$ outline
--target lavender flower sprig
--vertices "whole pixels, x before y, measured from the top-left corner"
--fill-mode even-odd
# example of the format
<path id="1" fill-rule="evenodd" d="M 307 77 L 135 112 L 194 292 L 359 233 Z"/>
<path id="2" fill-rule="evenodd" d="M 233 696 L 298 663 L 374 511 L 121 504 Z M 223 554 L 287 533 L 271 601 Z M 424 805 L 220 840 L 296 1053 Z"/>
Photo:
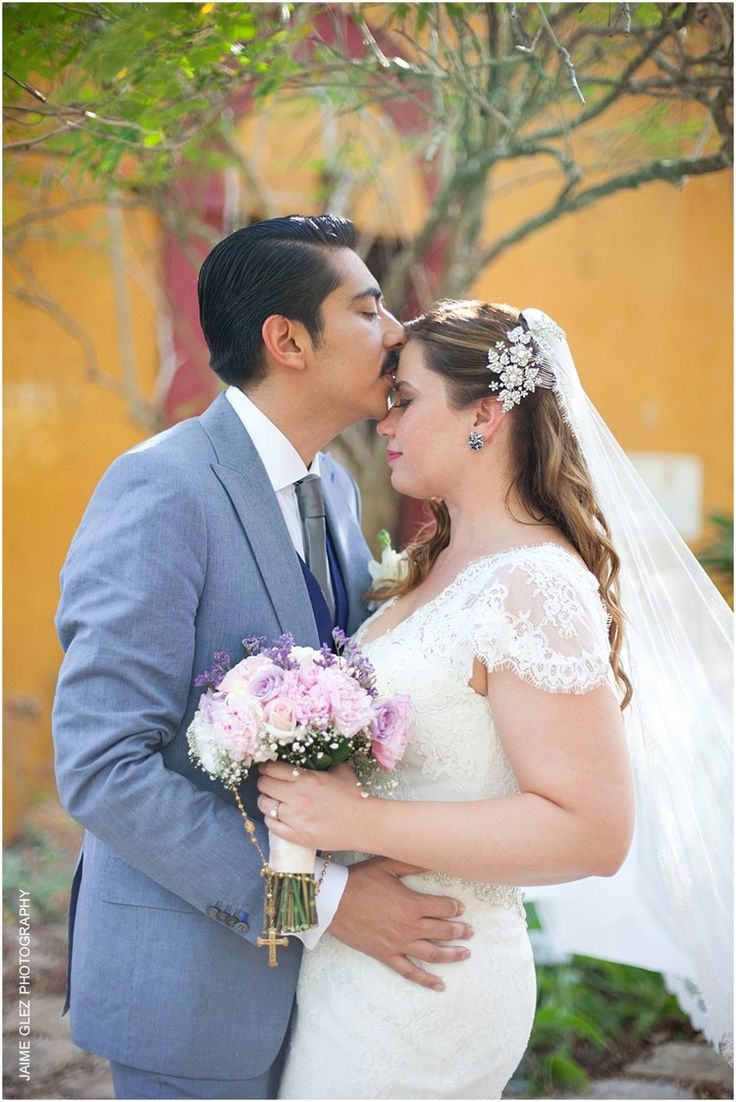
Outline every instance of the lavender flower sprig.
<path id="1" fill-rule="evenodd" d="M 264 657 L 269 658 L 276 665 L 285 670 L 289 670 L 298 669 L 299 663 L 291 657 L 290 653 L 294 645 L 294 640 L 293 635 L 289 633 L 285 633 L 278 637 L 275 641 L 272 647 L 263 649 L 261 653 Z"/>
<path id="2" fill-rule="evenodd" d="M 205 691 L 209 689 L 216 690 L 223 679 L 231 667 L 231 661 L 230 656 L 225 652 L 219 651 L 214 653 L 213 658 L 213 665 L 211 669 L 206 671 L 202 674 L 195 677 L 195 687 L 204 689 Z"/>
<path id="3" fill-rule="evenodd" d="M 377 690 L 375 686 L 375 669 L 365 656 L 356 642 L 346 636 L 345 632 L 337 626 L 332 633 L 337 654 L 346 662 L 346 670 L 365 690 L 372 697 L 377 697 Z"/>

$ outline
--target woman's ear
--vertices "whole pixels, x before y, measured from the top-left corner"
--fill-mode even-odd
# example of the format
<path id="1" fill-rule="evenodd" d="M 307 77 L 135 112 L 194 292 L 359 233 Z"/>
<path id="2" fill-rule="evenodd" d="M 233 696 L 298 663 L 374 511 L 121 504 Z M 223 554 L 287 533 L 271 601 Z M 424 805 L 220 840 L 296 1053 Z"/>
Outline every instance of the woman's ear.
<path id="1" fill-rule="evenodd" d="M 505 420 L 506 416 L 501 404 L 496 398 L 490 397 L 479 400 L 475 407 L 475 415 L 472 429 L 482 435 L 486 443 L 491 440 Z"/>
<path id="2" fill-rule="evenodd" d="M 261 334 L 267 356 L 276 363 L 292 369 L 301 370 L 306 366 L 305 355 L 306 344 L 304 327 L 300 323 L 280 315 L 271 315 L 263 323 Z"/>

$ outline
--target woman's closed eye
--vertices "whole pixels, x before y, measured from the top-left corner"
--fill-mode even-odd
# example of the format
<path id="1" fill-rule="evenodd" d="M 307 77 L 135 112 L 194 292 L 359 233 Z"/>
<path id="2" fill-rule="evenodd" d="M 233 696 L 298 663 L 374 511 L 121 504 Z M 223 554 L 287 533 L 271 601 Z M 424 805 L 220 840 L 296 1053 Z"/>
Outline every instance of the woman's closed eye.
<path id="1" fill-rule="evenodd" d="M 411 401 L 411 399 L 405 396 L 403 398 L 398 391 L 393 390 L 389 397 L 389 408 L 392 410 L 396 408 L 403 410 L 407 408 Z"/>

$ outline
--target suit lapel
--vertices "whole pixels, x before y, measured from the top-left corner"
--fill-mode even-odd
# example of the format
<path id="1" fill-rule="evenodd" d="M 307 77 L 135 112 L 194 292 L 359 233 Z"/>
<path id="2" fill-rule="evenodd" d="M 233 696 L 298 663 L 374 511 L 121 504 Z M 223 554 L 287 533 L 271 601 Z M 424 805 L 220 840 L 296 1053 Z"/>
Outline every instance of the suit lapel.
<path id="1" fill-rule="evenodd" d="M 283 632 L 290 632 L 301 644 L 319 647 L 318 634 L 308 592 L 301 571 L 279 504 L 260 458 L 243 425 L 225 397 L 221 395 L 202 416 L 200 420 L 214 447 L 218 462 L 211 465 L 235 509 L 258 566 L 264 585 Z"/>

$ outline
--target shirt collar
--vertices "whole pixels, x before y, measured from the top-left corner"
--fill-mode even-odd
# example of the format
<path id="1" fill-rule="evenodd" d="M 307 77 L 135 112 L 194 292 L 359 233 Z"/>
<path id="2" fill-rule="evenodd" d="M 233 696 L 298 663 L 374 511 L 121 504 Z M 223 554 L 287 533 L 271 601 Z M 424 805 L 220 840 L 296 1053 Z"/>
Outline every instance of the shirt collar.
<path id="1" fill-rule="evenodd" d="M 310 468 L 306 467 L 301 457 L 292 444 L 279 428 L 265 415 L 262 410 L 237 387 L 231 386 L 226 389 L 226 397 L 235 411 L 251 439 L 265 468 L 274 492 L 281 490 L 304 478 L 308 472 L 320 474 L 319 452 L 315 455 Z"/>

